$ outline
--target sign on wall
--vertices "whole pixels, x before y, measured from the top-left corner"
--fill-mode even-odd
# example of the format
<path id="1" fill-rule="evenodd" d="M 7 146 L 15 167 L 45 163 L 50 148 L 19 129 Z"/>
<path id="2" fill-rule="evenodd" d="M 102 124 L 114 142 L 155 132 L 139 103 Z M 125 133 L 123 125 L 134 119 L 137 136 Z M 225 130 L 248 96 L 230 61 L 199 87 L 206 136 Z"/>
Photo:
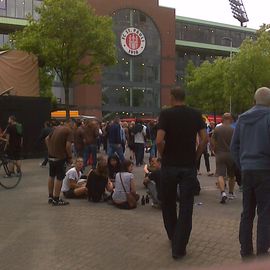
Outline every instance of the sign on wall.
<path id="1" fill-rule="evenodd" d="M 146 44 L 146 40 L 144 35 L 139 29 L 132 27 L 125 29 L 121 35 L 121 43 L 122 47 L 127 54 L 135 56 L 139 55 L 144 51 Z"/>

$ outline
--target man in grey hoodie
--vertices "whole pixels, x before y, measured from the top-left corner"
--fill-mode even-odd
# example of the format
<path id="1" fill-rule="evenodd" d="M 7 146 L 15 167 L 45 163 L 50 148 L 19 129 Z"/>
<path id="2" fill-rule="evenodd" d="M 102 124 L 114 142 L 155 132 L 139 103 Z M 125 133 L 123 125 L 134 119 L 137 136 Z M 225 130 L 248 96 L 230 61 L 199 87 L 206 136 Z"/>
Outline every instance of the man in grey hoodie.
<path id="1" fill-rule="evenodd" d="M 257 256 L 267 255 L 270 244 L 270 88 L 262 87 L 257 90 L 254 97 L 255 101 L 255 106 L 240 116 L 232 139 L 231 150 L 233 157 L 237 165 L 241 168 L 243 179 L 243 210 L 241 217 L 239 237 L 241 248 L 240 252 L 243 259 L 249 257 L 253 257 L 253 246 L 252 239 L 253 223 L 257 206 L 258 223 L 257 221 Z"/>

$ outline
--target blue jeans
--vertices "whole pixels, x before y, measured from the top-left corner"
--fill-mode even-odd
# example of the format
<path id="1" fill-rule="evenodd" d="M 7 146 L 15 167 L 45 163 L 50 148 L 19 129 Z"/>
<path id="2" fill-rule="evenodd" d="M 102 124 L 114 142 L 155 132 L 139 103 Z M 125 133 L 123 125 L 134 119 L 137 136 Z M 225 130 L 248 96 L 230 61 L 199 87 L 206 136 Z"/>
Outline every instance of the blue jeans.
<path id="1" fill-rule="evenodd" d="M 192 221 L 194 198 L 194 194 L 196 190 L 197 186 L 196 176 L 197 174 L 196 168 L 186 168 L 170 166 L 163 166 L 162 168 L 161 179 L 162 185 L 161 191 L 162 211 L 165 228 L 167 232 L 168 237 L 172 242 L 172 255 L 180 256 L 184 254 L 187 246 L 192 228 Z M 179 210 L 178 217 L 177 214 L 176 207 L 177 187 L 179 184 L 180 195 Z"/>
<path id="2" fill-rule="evenodd" d="M 157 155 L 157 150 L 156 141 L 154 140 L 152 140 L 152 145 L 150 151 L 150 157 L 156 157 Z"/>
<path id="3" fill-rule="evenodd" d="M 240 229 L 239 233 L 239 237 L 241 248 L 240 252 L 242 257 L 249 256 L 253 254 L 253 244 L 252 239 L 253 223 L 255 216 L 256 206 L 258 218 L 257 225 L 257 255 L 262 255 L 266 254 L 270 246 L 270 170 L 251 170 L 242 172 L 243 200 L 243 211 L 241 215 Z"/>
<path id="4" fill-rule="evenodd" d="M 144 143 L 135 143 L 135 153 L 136 165 L 142 165 L 144 160 Z"/>
<path id="5" fill-rule="evenodd" d="M 90 154 L 92 154 L 93 162 L 92 168 L 96 168 L 97 162 L 97 146 L 93 144 L 91 144 L 86 146 L 85 146 L 83 151 L 83 155 L 84 167 L 88 166 L 87 165 L 87 162 L 89 158 Z"/>
<path id="6" fill-rule="evenodd" d="M 117 154 L 121 162 L 123 162 L 125 159 L 123 152 L 123 149 L 121 144 L 110 144 L 112 143 L 108 144 L 108 155 L 109 157 L 113 155 L 115 153 Z"/>

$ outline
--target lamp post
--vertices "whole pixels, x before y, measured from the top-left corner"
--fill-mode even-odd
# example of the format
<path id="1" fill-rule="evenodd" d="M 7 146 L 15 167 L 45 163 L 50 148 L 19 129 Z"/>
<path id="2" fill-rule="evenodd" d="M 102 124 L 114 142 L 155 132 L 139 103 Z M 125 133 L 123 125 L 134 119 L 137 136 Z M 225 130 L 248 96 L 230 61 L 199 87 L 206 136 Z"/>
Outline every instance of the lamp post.
<path id="1" fill-rule="evenodd" d="M 223 37 L 222 40 L 226 40 L 230 41 L 230 65 L 232 62 L 232 54 L 233 46 L 233 42 L 232 38 L 228 37 Z M 231 91 L 230 89 L 229 104 L 229 111 L 231 114 L 232 110 L 232 100 Z"/>

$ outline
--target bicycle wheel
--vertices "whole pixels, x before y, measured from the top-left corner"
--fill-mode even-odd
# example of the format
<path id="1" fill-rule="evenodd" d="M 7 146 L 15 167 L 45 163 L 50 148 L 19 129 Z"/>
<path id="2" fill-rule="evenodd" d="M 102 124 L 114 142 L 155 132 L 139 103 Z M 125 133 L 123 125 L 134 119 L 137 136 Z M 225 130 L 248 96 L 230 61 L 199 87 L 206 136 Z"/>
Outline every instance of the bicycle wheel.
<path id="1" fill-rule="evenodd" d="M 0 185 L 6 189 L 11 189 L 16 187 L 19 183 L 21 179 L 22 175 L 21 173 L 10 173 L 9 169 L 7 164 L 3 164 L 3 170 L 0 171 Z"/>

